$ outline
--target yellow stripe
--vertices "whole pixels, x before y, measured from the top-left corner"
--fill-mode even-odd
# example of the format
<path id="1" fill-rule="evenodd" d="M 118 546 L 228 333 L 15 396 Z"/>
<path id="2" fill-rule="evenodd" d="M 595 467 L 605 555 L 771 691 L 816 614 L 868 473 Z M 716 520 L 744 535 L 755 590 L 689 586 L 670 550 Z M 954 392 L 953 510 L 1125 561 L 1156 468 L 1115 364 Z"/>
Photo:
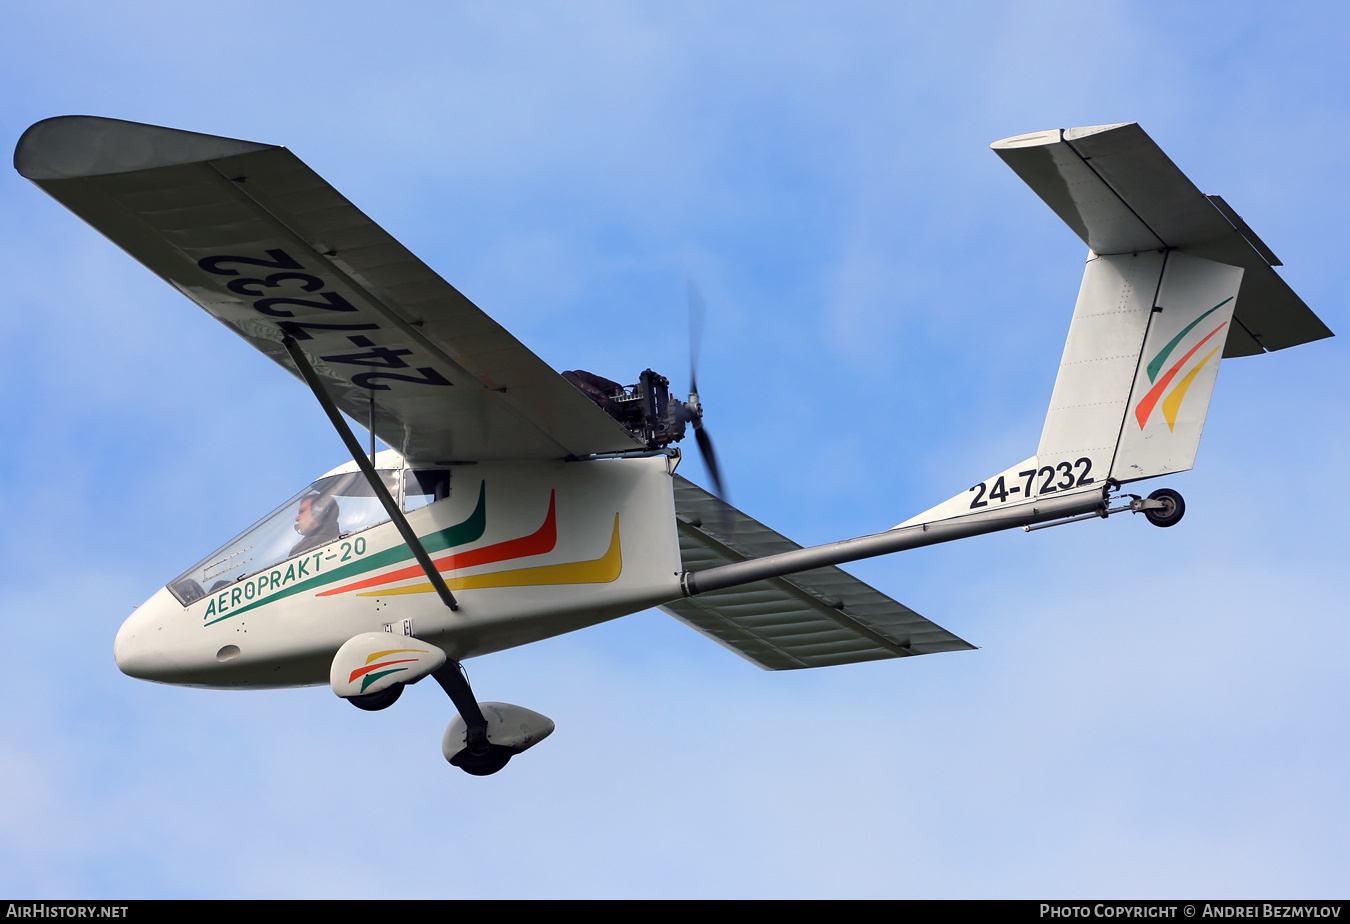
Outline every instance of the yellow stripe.
<path id="1" fill-rule="evenodd" d="M 593 583 L 608 583 L 618 579 L 622 569 L 620 542 L 619 517 L 616 513 L 610 546 L 603 556 L 594 560 L 508 570 L 479 575 L 448 579 L 444 582 L 452 590 Z M 398 588 L 364 592 L 358 596 L 382 596 L 433 592 L 433 588 L 429 582 Z"/>
<path id="2" fill-rule="evenodd" d="M 395 649 L 378 652 L 370 655 L 366 660 L 366 664 L 370 664 L 379 659 L 391 654 L 400 653 L 427 653 L 426 649 Z"/>
<path id="3" fill-rule="evenodd" d="M 1189 387 L 1200 370 L 1207 362 L 1221 347 L 1215 347 L 1181 381 L 1178 385 L 1164 400 L 1162 404 L 1163 412 L 1169 427 L 1169 431 L 1173 431 L 1176 418 L 1182 401 Z"/>

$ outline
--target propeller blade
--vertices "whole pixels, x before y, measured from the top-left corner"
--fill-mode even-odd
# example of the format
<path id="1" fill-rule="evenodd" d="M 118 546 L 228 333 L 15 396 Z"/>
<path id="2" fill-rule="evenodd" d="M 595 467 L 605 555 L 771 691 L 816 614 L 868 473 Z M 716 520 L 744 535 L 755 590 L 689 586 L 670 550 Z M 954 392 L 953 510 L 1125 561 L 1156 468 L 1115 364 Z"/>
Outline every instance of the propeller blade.
<path id="1" fill-rule="evenodd" d="M 706 312 L 706 303 L 703 295 L 692 274 L 688 275 L 690 372 L 689 401 L 686 406 L 700 453 L 712 483 L 714 495 L 724 502 L 727 496 L 721 472 L 712 442 L 703 424 L 703 411 L 697 383 L 697 371 Z M 733 527 L 729 512 L 724 508 L 720 524 L 723 535 L 729 537 Z"/>
<path id="2" fill-rule="evenodd" d="M 722 500 L 727 500 L 720 471 L 711 440 L 705 428 L 698 425 L 695 430 L 696 441 L 713 484 L 714 494 Z"/>
<path id="3" fill-rule="evenodd" d="M 690 393 L 698 394 L 696 371 L 699 357 L 706 310 L 706 304 L 702 293 L 692 276 L 688 274 L 689 326 L 690 373 Z"/>

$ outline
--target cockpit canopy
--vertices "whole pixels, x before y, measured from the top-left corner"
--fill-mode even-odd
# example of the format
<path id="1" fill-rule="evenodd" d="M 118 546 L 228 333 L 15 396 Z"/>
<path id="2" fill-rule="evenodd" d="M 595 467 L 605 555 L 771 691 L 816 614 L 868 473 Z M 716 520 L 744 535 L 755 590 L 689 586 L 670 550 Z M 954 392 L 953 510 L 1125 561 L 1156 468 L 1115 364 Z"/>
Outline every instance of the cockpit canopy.
<path id="1" fill-rule="evenodd" d="M 362 473 L 350 462 L 319 478 L 245 531 L 201 561 L 171 583 L 168 588 L 184 606 L 272 566 L 389 520 L 386 512 Z M 446 498 L 449 494 L 450 471 L 446 469 L 416 469 L 406 466 L 397 452 L 387 451 L 376 455 L 377 472 L 396 503 L 406 512 Z"/>

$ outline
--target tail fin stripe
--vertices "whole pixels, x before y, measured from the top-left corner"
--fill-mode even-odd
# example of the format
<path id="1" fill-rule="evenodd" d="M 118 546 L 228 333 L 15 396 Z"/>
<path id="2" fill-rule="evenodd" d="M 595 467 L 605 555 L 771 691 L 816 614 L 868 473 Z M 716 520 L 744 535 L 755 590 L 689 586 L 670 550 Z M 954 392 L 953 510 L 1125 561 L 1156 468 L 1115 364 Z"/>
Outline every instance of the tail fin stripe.
<path id="1" fill-rule="evenodd" d="M 1136 408 L 1135 415 L 1141 430 L 1142 430 L 1163 392 L 1179 370 L 1199 349 L 1207 341 L 1226 326 L 1229 322 L 1225 321 L 1208 334 L 1179 360 L 1150 390 Z"/>
<path id="2" fill-rule="evenodd" d="M 1206 317 L 1233 300 L 1232 296 L 1202 314 L 1175 336 L 1148 364 L 1147 371 L 1151 383 L 1156 380 L 1158 372 L 1170 354 L 1191 330 L 1195 327 Z"/>
<path id="3" fill-rule="evenodd" d="M 1174 431 L 1176 418 L 1182 401 L 1191 384 L 1199 372 L 1221 347 L 1215 347 L 1184 377 L 1177 387 L 1167 397 L 1162 404 L 1164 415 L 1169 427 L 1169 431 Z"/>

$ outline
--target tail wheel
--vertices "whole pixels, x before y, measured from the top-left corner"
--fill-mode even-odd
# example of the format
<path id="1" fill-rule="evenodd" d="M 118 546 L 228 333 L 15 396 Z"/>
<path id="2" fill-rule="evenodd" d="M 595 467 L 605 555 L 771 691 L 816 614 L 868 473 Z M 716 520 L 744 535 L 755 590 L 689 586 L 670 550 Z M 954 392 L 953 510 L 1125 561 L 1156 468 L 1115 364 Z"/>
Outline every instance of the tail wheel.
<path id="1" fill-rule="evenodd" d="M 1143 511 L 1149 522 L 1158 527 L 1171 527 L 1181 520 L 1185 512 L 1185 504 L 1181 495 L 1173 489 L 1163 488 L 1155 491 L 1148 496 L 1148 500 L 1161 502 L 1162 508 L 1148 508 Z"/>

